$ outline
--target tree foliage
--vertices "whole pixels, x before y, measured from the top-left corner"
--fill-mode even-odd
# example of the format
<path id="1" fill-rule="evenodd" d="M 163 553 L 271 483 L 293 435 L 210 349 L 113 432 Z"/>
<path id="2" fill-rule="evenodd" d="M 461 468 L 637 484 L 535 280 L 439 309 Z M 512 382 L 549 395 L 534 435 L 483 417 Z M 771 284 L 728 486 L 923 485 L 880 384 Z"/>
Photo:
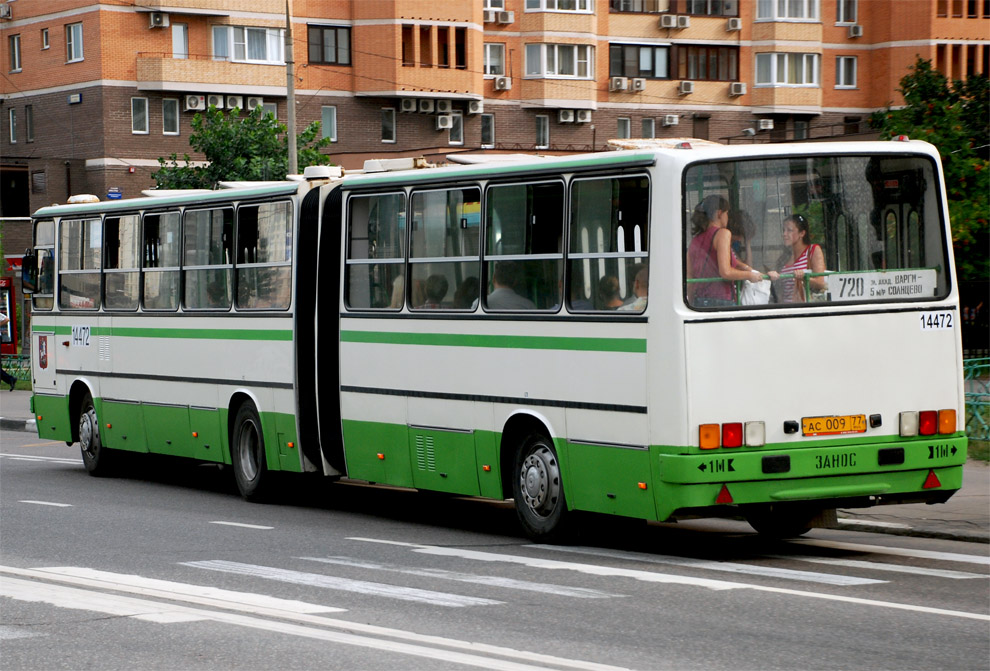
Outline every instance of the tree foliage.
<path id="1" fill-rule="evenodd" d="M 961 280 L 984 280 L 990 273 L 990 224 L 990 86 L 986 75 L 973 75 L 964 80 L 951 81 L 932 67 L 931 61 L 919 58 L 911 68 L 911 72 L 900 80 L 900 90 L 906 103 L 902 108 L 878 111 L 871 117 L 871 125 L 887 138 L 903 135 L 928 141 L 937 147 L 942 157 L 958 275 Z"/>
<path id="2" fill-rule="evenodd" d="M 206 111 L 195 115 L 191 123 L 190 146 L 205 156 L 206 165 L 192 164 L 187 153 L 181 165 L 174 152 L 168 159 L 159 158 L 160 169 L 152 174 L 158 188 L 167 189 L 202 188 L 214 189 L 220 181 L 251 180 L 255 181 L 284 180 L 288 172 L 288 137 L 285 126 L 259 106 L 242 118 L 237 108 L 226 114 L 212 106 Z M 319 150 L 330 144 L 331 138 L 318 138 L 321 123 L 314 121 L 297 135 L 297 154 L 298 168 L 329 163 L 328 157 Z"/>

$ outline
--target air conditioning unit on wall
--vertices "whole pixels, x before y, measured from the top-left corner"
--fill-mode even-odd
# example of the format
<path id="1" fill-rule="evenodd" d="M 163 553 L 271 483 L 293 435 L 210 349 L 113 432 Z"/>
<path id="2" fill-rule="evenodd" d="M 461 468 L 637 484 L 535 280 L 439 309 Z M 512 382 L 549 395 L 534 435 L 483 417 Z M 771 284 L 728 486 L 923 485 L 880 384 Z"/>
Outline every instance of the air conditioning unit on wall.
<path id="1" fill-rule="evenodd" d="M 402 98 L 400 101 L 400 111 L 404 113 L 411 113 L 417 111 L 417 100 L 413 98 Z"/>
<path id="2" fill-rule="evenodd" d="M 484 110 L 484 106 L 483 101 L 473 100 L 468 102 L 467 113 L 470 115 L 482 113 Z"/>
<path id="3" fill-rule="evenodd" d="M 848 38 L 859 38 L 863 36 L 863 25 L 854 24 L 849 26 L 848 31 Z"/>
<path id="4" fill-rule="evenodd" d="M 225 97 L 221 94 L 211 94 L 207 96 L 207 100 L 206 102 L 208 106 L 212 106 L 218 109 L 224 109 L 225 105 Z"/>
<path id="5" fill-rule="evenodd" d="M 263 97 L 255 96 L 250 96 L 246 98 L 246 110 L 250 112 L 256 108 L 263 106 L 264 102 Z"/>
<path id="6" fill-rule="evenodd" d="M 685 29 L 690 27 L 690 20 L 691 22 L 690 16 L 682 15 L 677 17 L 677 28 L 681 29 Z"/>
<path id="7" fill-rule="evenodd" d="M 149 28 L 162 28 L 169 27 L 169 14 L 161 12 L 151 12 L 149 16 Z"/>
<path id="8" fill-rule="evenodd" d="M 578 123 L 590 123 L 592 118 L 592 110 L 576 110 L 575 121 Z"/>
<path id="9" fill-rule="evenodd" d="M 452 102 L 449 100 L 437 100 L 435 103 L 435 109 L 438 114 L 450 114 L 452 110 Z"/>
<path id="10" fill-rule="evenodd" d="M 730 85 L 729 94 L 732 96 L 738 96 L 745 95 L 747 91 L 747 84 L 744 82 L 731 82 Z"/>
<path id="11" fill-rule="evenodd" d="M 631 81 L 631 90 L 637 92 L 641 92 L 645 90 L 646 86 L 646 78 L 633 78 Z"/>
<path id="12" fill-rule="evenodd" d="M 575 114 L 573 110 L 562 109 L 558 111 L 558 123 L 574 123 Z"/>
<path id="13" fill-rule="evenodd" d="M 677 16 L 669 14 L 664 14 L 660 16 L 659 23 L 659 28 L 677 28 Z"/>
<path id="14" fill-rule="evenodd" d="M 448 130 L 452 128 L 453 124 L 453 115 L 438 115 L 436 118 L 436 128 L 438 131 L 443 130 Z"/>
<path id="15" fill-rule="evenodd" d="M 742 18 L 733 17 L 728 19 L 726 26 L 726 31 L 729 32 L 740 31 L 742 28 Z"/>
<path id="16" fill-rule="evenodd" d="M 235 95 L 228 95 L 225 100 L 226 108 L 231 109 L 237 108 L 238 109 L 243 109 L 243 96 Z"/>
<path id="17" fill-rule="evenodd" d="M 679 119 L 678 115 L 674 114 L 670 114 L 668 115 L 664 115 L 662 121 L 663 126 L 674 126 L 679 124 Z"/>
<path id="18" fill-rule="evenodd" d="M 419 99 L 418 104 L 418 111 L 421 113 L 433 113 L 435 108 L 434 100 L 430 99 Z"/>
<path id="19" fill-rule="evenodd" d="M 493 23 L 497 20 L 497 16 L 498 12 L 495 10 L 483 10 L 483 23 Z"/>
<path id="20" fill-rule="evenodd" d="M 694 81 L 680 81 L 678 88 L 679 94 L 686 95 L 694 93 Z"/>
<path id="21" fill-rule="evenodd" d="M 629 80 L 625 77 L 611 77 L 609 81 L 609 91 L 624 91 L 628 89 Z"/>
<path id="22" fill-rule="evenodd" d="M 184 98 L 184 107 L 185 111 L 201 111 L 206 109 L 206 99 L 204 95 L 186 95 Z"/>
<path id="23" fill-rule="evenodd" d="M 494 89 L 497 91 L 506 91 L 511 89 L 512 85 L 512 81 L 510 77 L 503 76 L 499 76 L 494 79 Z"/>
<path id="24" fill-rule="evenodd" d="M 774 126 L 774 122 L 773 119 L 759 119 L 758 124 L 759 130 L 773 130 Z"/>
<path id="25" fill-rule="evenodd" d="M 514 22 L 514 11 L 499 11 L 497 18 L 498 23 L 503 24 L 510 24 Z"/>

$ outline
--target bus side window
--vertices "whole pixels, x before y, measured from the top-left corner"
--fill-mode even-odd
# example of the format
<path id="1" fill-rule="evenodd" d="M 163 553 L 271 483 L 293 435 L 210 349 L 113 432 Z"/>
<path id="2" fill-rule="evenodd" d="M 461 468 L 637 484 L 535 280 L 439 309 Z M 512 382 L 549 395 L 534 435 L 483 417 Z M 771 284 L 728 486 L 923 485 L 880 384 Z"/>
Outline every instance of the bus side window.
<path id="1" fill-rule="evenodd" d="M 184 307 L 191 309 L 229 309 L 231 305 L 232 285 L 233 210 L 229 207 L 204 210 L 185 211 L 184 215 L 183 250 L 183 272 L 185 280 Z"/>
<path id="2" fill-rule="evenodd" d="M 180 212 L 165 212 L 165 213 L 145 215 L 143 226 L 143 309 L 148 310 L 167 310 L 174 311 L 178 309 L 180 293 Z"/>
<path id="3" fill-rule="evenodd" d="M 59 309 L 75 309 L 98 310 L 101 304 L 100 275 L 102 240 L 102 221 L 98 218 L 77 220 L 61 220 L 60 225 Z"/>
<path id="4" fill-rule="evenodd" d="M 238 209 L 236 239 L 237 256 L 236 265 L 237 308 L 242 309 L 288 309 L 291 296 L 292 214 L 292 203 L 287 201 L 250 206 L 243 206 Z"/>
<path id="5" fill-rule="evenodd" d="M 468 291 L 472 285 L 469 278 L 478 278 L 481 219 L 481 193 L 478 187 L 415 192 L 412 197 L 413 227 L 411 231 L 410 252 L 411 308 L 431 310 L 448 309 L 471 309 L 475 304 L 455 305 L 457 293 Z"/>
<path id="6" fill-rule="evenodd" d="M 104 305 L 107 310 L 136 310 L 138 306 L 140 285 L 140 260 L 141 256 L 140 219 L 138 215 L 129 215 L 121 217 L 107 217 L 104 224 Z"/>
<path id="7" fill-rule="evenodd" d="M 350 309 L 400 309 L 404 306 L 405 284 L 405 251 L 404 246 L 406 197 L 402 192 L 350 197 L 347 208 L 347 239 L 345 285 L 344 293 L 346 306 Z"/>

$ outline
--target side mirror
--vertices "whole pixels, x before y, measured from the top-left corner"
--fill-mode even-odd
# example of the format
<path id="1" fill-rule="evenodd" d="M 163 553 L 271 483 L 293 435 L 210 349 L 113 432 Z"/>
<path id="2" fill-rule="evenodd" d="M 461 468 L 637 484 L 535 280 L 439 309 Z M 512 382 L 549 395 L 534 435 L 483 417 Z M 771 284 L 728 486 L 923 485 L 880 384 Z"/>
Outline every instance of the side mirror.
<path id="1" fill-rule="evenodd" d="M 22 293 L 27 294 L 35 293 L 37 287 L 38 273 L 37 256 L 32 249 L 28 249 L 23 256 L 21 274 Z"/>

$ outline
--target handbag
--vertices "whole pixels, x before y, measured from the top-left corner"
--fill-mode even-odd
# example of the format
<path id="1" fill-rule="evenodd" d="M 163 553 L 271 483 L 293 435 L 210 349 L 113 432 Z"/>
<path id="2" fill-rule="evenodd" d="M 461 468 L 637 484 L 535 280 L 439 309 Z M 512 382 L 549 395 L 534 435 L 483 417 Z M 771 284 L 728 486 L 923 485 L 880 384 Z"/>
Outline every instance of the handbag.
<path id="1" fill-rule="evenodd" d="M 765 305 L 769 303 L 771 292 L 771 283 L 769 279 L 765 279 L 758 282 L 745 281 L 740 292 L 740 305 Z"/>

